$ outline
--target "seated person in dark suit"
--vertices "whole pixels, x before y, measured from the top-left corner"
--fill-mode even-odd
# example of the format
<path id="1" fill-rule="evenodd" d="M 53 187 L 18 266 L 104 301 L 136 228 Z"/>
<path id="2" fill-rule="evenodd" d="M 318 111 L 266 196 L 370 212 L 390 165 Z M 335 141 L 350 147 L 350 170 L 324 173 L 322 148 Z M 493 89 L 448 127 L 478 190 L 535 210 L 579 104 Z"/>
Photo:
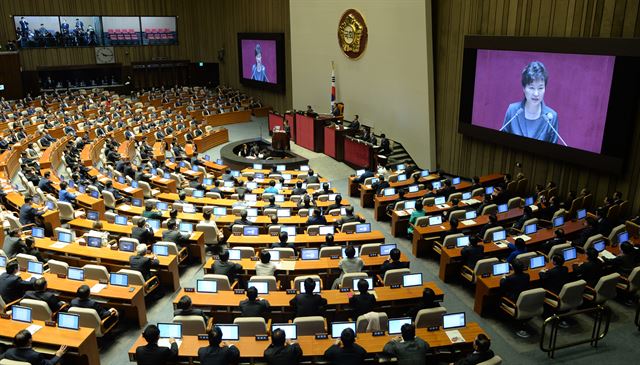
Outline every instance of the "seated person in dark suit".
<path id="1" fill-rule="evenodd" d="M 572 278 L 569 272 L 567 267 L 563 266 L 565 261 L 563 256 L 555 254 L 551 259 L 554 267 L 548 270 L 544 269 L 540 272 L 541 287 L 557 295 L 558 295 L 562 288 L 564 284 L 570 282 Z"/>
<path id="2" fill-rule="evenodd" d="M 299 209 L 309 209 L 315 207 L 315 202 L 313 201 L 311 196 L 307 194 L 305 194 L 302 199 L 302 200 L 299 201 L 297 205 Z"/>
<path id="3" fill-rule="evenodd" d="M 233 225 L 250 225 L 253 223 L 247 219 L 248 215 L 248 213 L 246 209 L 244 209 L 241 211 L 240 218 L 234 220 L 234 221 L 232 225 L 233 228 Z"/>
<path id="4" fill-rule="evenodd" d="M 527 249 L 525 241 L 521 238 L 520 237 L 516 239 L 514 244 L 510 243 L 508 244 L 508 248 L 512 250 L 506 259 L 507 263 L 513 263 L 516 257 L 519 255 L 527 252 Z"/>
<path id="5" fill-rule="evenodd" d="M 479 216 L 482 212 L 484 208 L 485 207 L 489 205 L 494 204 L 492 200 L 492 196 L 489 194 L 484 194 L 484 196 L 483 200 L 476 210 L 476 214 Z"/>
<path id="6" fill-rule="evenodd" d="M 365 220 L 361 218 L 354 214 L 354 210 L 353 206 L 347 206 L 346 208 L 345 206 L 345 211 L 346 215 L 343 216 L 335 222 L 336 226 L 341 228 L 345 223 L 358 222 L 359 222 L 363 223 Z"/>
<path id="7" fill-rule="evenodd" d="M 147 245 L 142 243 L 136 246 L 136 255 L 131 256 L 129 261 L 131 269 L 138 271 L 142 274 L 145 281 L 149 280 L 151 277 L 151 267 L 158 267 L 159 261 L 155 254 L 150 258 L 145 256 L 147 252 Z"/>
<path id="8" fill-rule="evenodd" d="M 614 270 L 623 276 L 628 277 L 631 272 L 638 264 L 638 251 L 631 243 L 627 242 L 620 243 L 621 254 L 612 259 L 605 259 L 605 264 L 613 266 Z"/>
<path id="9" fill-rule="evenodd" d="M 276 204 L 275 201 L 275 196 L 270 196 L 268 200 L 269 204 L 263 207 L 263 209 L 275 209 L 280 208 L 280 205 Z"/>
<path id="10" fill-rule="evenodd" d="M 596 219 L 590 216 L 586 218 L 587 227 L 582 230 L 579 235 L 577 239 L 572 242 L 572 245 L 578 247 L 583 247 L 589 237 L 597 234 L 598 228 L 597 229 L 598 223 Z"/>
<path id="11" fill-rule="evenodd" d="M 525 206 L 523 209 L 523 215 L 513 224 L 512 228 L 522 231 L 524 227 L 524 223 L 528 220 L 532 218 L 532 210 L 530 206 Z"/>
<path id="12" fill-rule="evenodd" d="M 452 181 L 448 179 L 447 178 L 444 182 L 444 186 L 438 191 L 437 191 L 436 195 L 441 196 L 443 196 L 448 199 L 449 195 L 456 192 L 456 188 L 452 185 Z"/>
<path id="13" fill-rule="evenodd" d="M 208 319 L 207 317 L 202 309 L 192 308 L 192 302 L 191 298 L 187 295 L 183 295 L 179 300 L 176 306 L 177 310 L 174 310 L 174 316 L 199 316 L 203 318 L 206 324 Z"/>
<path id="14" fill-rule="evenodd" d="M 469 245 L 465 247 L 461 250 L 461 258 L 463 265 L 469 267 L 472 271 L 475 267 L 476 263 L 484 257 L 484 245 L 479 244 L 481 238 L 475 235 L 469 237 Z"/>
<path id="15" fill-rule="evenodd" d="M 542 244 L 542 250 L 545 252 L 549 252 L 550 249 L 555 245 L 562 244 L 566 242 L 564 229 L 560 228 L 559 228 L 554 231 L 554 237 L 546 242 Z"/>
<path id="16" fill-rule="evenodd" d="M 152 202 L 145 202 L 145 209 L 143 213 L 142 212 L 142 217 L 149 219 L 153 219 L 160 220 L 162 219 L 162 213 L 156 210 L 154 210 L 155 206 Z"/>
<path id="17" fill-rule="evenodd" d="M 302 188 L 302 181 L 298 181 L 296 184 L 296 187 L 293 189 L 291 194 L 294 195 L 303 195 L 307 193 L 307 190 Z"/>
<path id="18" fill-rule="evenodd" d="M 76 298 L 72 299 L 70 303 L 71 308 L 76 307 L 83 308 L 94 309 L 100 318 L 104 319 L 112 315 L 116 316 L 119 314 L 115 308 L 105 309 L 98 303 L 92 299 L 90 299 L 90 287 L 87 285 L 81 285 L 77 290 L 76 294 Z"/>
<path id="19" fill-rule="evenodd" d="M 214 274 L 222 275 L 226 275 L 228 277 L 230 284 L 237 280 L 239 274 L 242 272 L 243 268 L 239 263 L 229 262 L 229 252 L 225 249 L 214 262 L 211 267 Z"/>
<path id="20" fill-rule="evenodd" d="M 5 237 L 4 242 L 2 248 L 5 253 L 9 259 L 14 257 L 20 253 L 26 253 L 27 249 L 26 245 L 20 237 L 18 230 L 12 229 L 8 233 Z"/>
<path id="21" fill-rule="evenodd" d="M 362 184 L 368 178 L 373 177 L 375 176 L 373 171 L 366 169 L 361 175 L 354 179 L 354 182 L 358 184 Z"/>
<path id="22" fill-rule="evenodd" d="M 519 261 L 514 261 L 511 265 L 513 268 L 513 273 L 509 275 L 502 278 L 500 282 L 500 287 L 504 296 L 515 303 L 517 300 L 521 292 L 529 289 L 530 278 L 529 274 L 524 272 L 524 265 Z"/>
<path id="23" fill-rule="evenodd" d="M 285 332 L 281 329 L 277 328 L 272 333 L 272 343 L 264 350 L 264 357 L 268 365 L 296 365 L 300 363 L 303 355 L 303 351 L 298 343 L 291 343 L 286 340 Z"/>
<path id="24" fill-rule="evenodd" d="M 603 265 L 598 256 L 598 251 L 593 248 L 594 247 L 589 247 L 586 252 L 587 257 L 587 261 L 579 265 L 574 264 L 574 273 L 577 279 L 582 279 L 586 281 L 589 287 L 594 288 L 602 275 L 604 274 L 603 269 Z"/>
<path id="25" fill-rule="evenodd" d="M 288 242 L 288 233 L 285 231 L 281 231 L 279 234 L 279 241 L 272 244 L 271 248 L 293 248 L 295 253 L 295 247 L 294 243 L 290 242 Z"/>
<path id="26" fill-rule="evenodd" d="M 306 223 L 307 226 L 314 225 L 326 225 L 327 223 L 326 219 L 321 213 L 320 209 L 314 209 L 313 211 L 313 215 L 309 217 Z"/>
<path id="27" fill-rule="evenodd" d="M 52 181 L 50 180 L 51 172 L 47 171 L 40 180 L 38 184 L 38 186 L 43 192 L 52 194 L 57 195 L 57 191 L 55 189 L 52 184 Z"/>
<path id="28" fill-rule="evenodd" d="M 167 230 L 163 231 L 162 236 L 162 240 L 168 242 L 173 242 L 180 246 L 184 246 L 188 244 L 188 242 L 190 235 L 178 231 L 176 222 L 169 222 L 167 225 Z"/>
<path id="29" fill-rule="evenodd" d="M 158 343 L 160 332 L 157 326 L 152 324 L 147 326 L 143 332 L 142 336 L 146 340 L 147 345 L 136 347 L 136 360 L 138 365 L 164 365 L 175 362 L 178 357 L 178 346 L 174 338 L 169 338 L 170 348 L 164 347 L 159 347 L 157 343 Z"/>
<path id="30" fill-rule="evenodd" d="M 209 346 L 205 347 L 199 348 L 198 353 L 198 357 L 201 365 L 218 365 L 235 364 L 238 362 L 240 355 L 238 348 L 233 344 L 228 345 L 222 341 L 222 330 L 215 325 L 208 334 Z"/>
<path id="31" fill-rule="evenodd" d="M 345 328 L 342 332 L 339 340 L 325 351 L 324 357 L 330 364 L 337 365 L 347 364 L 352 365 L 359 365 L 363 364 L 367 354 L 366 350 L 359 345 L 355 343 L 355 332 L 350 328 Z"/>
<path id="32" fill-rule="evenodd" d="M 406 316 L 410 317 L 415 320 L 417 314 L 420 310 L 425 309 L 436 308 L 440 306 L 436 300 L 436 296 L 434 291 L 430 288 L 424 288 L 422 297 L 420 302 L 407 311 Z"/>
<path id="33" fill-rule="evenodd" d="M 269 315 L 270 311 L 270 304 L 266 299 L 262 299 L 258 297 L 258 292 L 256 288 L 251 286 L 246 291 L 247 295 L 247 299 L 240 302 L 239 305 L 242 317 L 261 317 L 265 318 Z"/>
<path id="34" fill-rule="evenodd" d="M 478 334 L 474 341 L 473 346 L 474 351 L 470 354 L 456 362 L 455 365 L 476 365 L 480 363 L 484 362 L 494 357 L 495 355 L 493 351 L 490 348 L 491 343 L 488 337 L 484 334 Z"/>
<path id="35" fill-rule="evenodd" d="M 317 190 L 313 192 L 313 196 L 315 200 L 316 199 L 321 195 L 326 195 L 334 193 L 334 189 L 330 189 L 329 184 L 325 182 L 325 183 L 322 184 L 322 188 Z"/>
<path id="36" fill-rule="evenodd" d="M 23 297 L 25 292 L 32 289 L 36 279 L 32 278 L 28 281 L 23 280 L 20 276 L 17 275 L 19 266 L 17 261 L 12 261 L 7 263 L 4 273 L 0 274 L 0 297 L 4 300 L 5 304 L 12 302 Z"/>
<path id="37" fill-rule="evenodd" d="M 329 213 L 328 212 L 334 209 L 340 209 L 342 206 L 341 202 L 342 200 L 342 196 L 339 194 L 335 196 L 335 200 L 333 204 L 330 205 L 325 208 L 325 212 Z"/>
<path id="38" fill-rule="evenodd" d="M 325 237 L 325 242 L 321 244 L 320 248 L 325 247 L 337 246 L 339 245 L 335 243 L 333 234 L 327 234 Z"/>
<path id="39" fill-rule="evenodd" d="M 380 136 L 381 140 L 380 141 L 380 149 L 378 150 L 378 154 L 386 155 L 390 153 L 391 151 L 390 145 L 390 141 L 386 138 L 386 136 L 383 132 Z"/>
<path id="40" fill-rule="evenodd" d="M 313 293 L 316 283 L 312 278 L 307 278 L 304 282 L 304 288 L 305 292 L 297 295 L 291 299 L 290 304 L 295 315 L 295 317 L 312 316 L 323 316 L 327 302 L 321 295 Z"/>
<path id="41" fill-rule="evenodd" d="M 46 302 L 51 312 L 58 312 L 66 303 L 58 298 L 56 294 L 50 291 L 47 291 L 47 282 L 45 278 L 41 277 L 36 280 L 33 285 L 33 289 L 26 292 L 23 298 L 37 300 Z"/>
<path id="42" fill-rule="evenodd" d="M 398 362 L 398 365 L 427 365 L 426 359 L 429 349 L 429 345 L 422 339 L 416 336 L 414 324 L 406 323 L 401 326 L 401 338 L 395 338 L 390 340 L 383 348 L 383 353 L 388 356 L 397 358 Z"/>
<path id="43" fill-rule="evenodd" d="M 372 188 L 375 192 L 376 195 L 381 195 L 384 189 L 390 187 L 389 183 L 385 180 L 384 176 L 379 176 L 378 181 L 372 184 Z"/>
<path id="44" fill-rule="evenodd" d="M 389 253 L 389 259 L 384 262 L 380 268 L 384 275 L 388 270 L 397 269 L 409 268 L 410 262 L 400 262 L 401 255 L 401 251 L 397 248 L 393 248 Z"/>
<path id="45" fill-rule="evenodd" d="M 63 345 L 56 351 L 54 357 L 48 359 L 40 353 L 32 349 L 32 334 L 26 329 L 18 332 L 15 336 L 13 341 L 15 347 L 11 348 L 4 353 L 2 357 L 3 359 L 26 362 L 32 365 L 54 365 L 59 363 L 61 359 L 67 351 L 67 346 Z"/>
<path id="46" fill-rule="evenodd" d="M 137 223 L 137 226 L 133 228 L 131 237 L 138 240 L 141 243 L 150 244 L 154 243 L 155 239 L 153 230 L 150 225 L 149 226 L 144 218 L 140 218 Z"/>
<path id="47" fill-rule="evenodd" d="M 33 207 L 32 197 L 25 197 L 25 203 L 20 207 L 19 216 L 19 220 L 22 225 L 35 224 L 37 223 L 36 220 L 37 217 L 41 217 L 45 211 L 44 209 L 37 209 Z"/>
<path id="48" fill-rule="evenodd" d="M 499 226 L 498 221 L 496 214 L 493 214 L 489 215 L 489 222 L 484 225 L 481 229 L 479 233 L 479 235 L 483 240 L 487 230 L 491 228 L 497 227 Z"/>
<path id="49" fill-rule="evenodd" d="M 376 298 L 373 294 L 369 293 L 369 285 L 367 281 L 361 278 L 358 282 L 357 286 L 359 294 L 355 295 L 355 293 L 349 300 L 349 307 L 351 308 L 352 316 L 352 320 L 356 321 L 358 317 L 364 314 L 371 312 L 374 308 L 376 304 Z"/>
<path id="50" fill-rule="evenodd" d="M 314 171 L 311 169 L 310 169 L 305 180 L 305 181 L 307 184 L 314 183 L 319 183 L 320 181 L 317 175 L 315 175 Z"/>

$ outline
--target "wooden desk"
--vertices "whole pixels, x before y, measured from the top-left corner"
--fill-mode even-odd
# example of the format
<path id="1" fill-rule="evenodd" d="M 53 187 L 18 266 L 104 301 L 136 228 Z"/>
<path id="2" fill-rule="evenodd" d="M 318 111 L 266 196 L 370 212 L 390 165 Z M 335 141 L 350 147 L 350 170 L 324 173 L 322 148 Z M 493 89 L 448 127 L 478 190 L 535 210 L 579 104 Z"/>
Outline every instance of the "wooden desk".
<path id="1" fill-rule="evenodd" d="M 91 296 L 100 298 L 108 302 L 100 304 L 106 308 L 113 307 L 122 311 L 124 315 L 122 318 L 136 322 L 140 328 L 147 324 L 146 307 L 143 288 L 140 286 L 130 285 L 135 290 L 130 292 L 129 287 L 106 285 L 108 286 L 98 293 L 91 293 Z M 91 287 L 99 281 L 86 279 L 81 281 L 60 278 L 56 275 L 47 272 L 42 275 L 47 281 L 47 288 L 60 293 L 60 297 L 68 302 L 76 296 L 77 289 L 82 285 L 87 285 Z M 25 272 L 20 272 L 20 276 L 25 280 L 31 275 Z"/>
<path id="2" fill-rule="evenodd" d="M 470 347 L 478 334 L 485 333 L 477 323 L 467 323 L 466 327 L 457 329 L 464 338 L 464 342 L 452 344 L 445 331 L 441 330 L 430 332 L 422 328 L 416 329 L 416 335 L 426 341 L 431 348 L 445 348 L 454 347 L 471 351 Z M 252 362 L 263 358 L 264 351 L 272 341 L 256 341 L 254 337 L 243 337 L 238 341 L 224 341 L 229 344 L 233 343 L 239 349 L 241 358 Z M 325 351 L 334 344 L 335 340 L 330 337 L 323 340 L 316 340 L 314 336 L 299 336 L 296 341 L 301 347 L 305 357 L 314 357 L 323 356 Z M 397 336 L 383 336 L 373 337 L 371 333 L 359 333 L 356 342 L 366 350 L 369 358 L 381 353 L 386 342 Z M 198 336 L 184 336 L 179 351 L 179 356 L 182 361 L 192 361 L 198 358 L 198 348 L 209 346 L 207 340 L 198 340 Z M 146 345 L 146 341 L 140 336 L 129 350 L 130 361 L 135 361 L 136 347 Z"/>
<path id="3" fill-rule="evenodd" d="M 238 123 L 249 122 L 251 119 L 251 110 L 244 110 L 242 111 L 238 111 L 230 112 L 219 114 L 209 115 L 204 117 L 205 123 L 210 126 L 219 126 Z"/>
<path id="4" fill-rule="evenodd" d="M 73 364 L 100 365 L 100 360 L 98 347 L 94 329 L 81 328 L 77 331 L 45 326 L 43 321 L 33 321 L 33 323 L 43 327 L 33 334 L 32 340 L 34 347 L 46 348 L 55 351 L 62 345 L 66 345 L 69 349 L 63 360 L 65 364 Z M 5 341 L 12 343 L 14 337 L 18 332 L 27 328 L 31 324 L 22 322 L 5 319 L 0 319 L 0 337 Z"/>
<path id="5" fill-rule="evenodd" d="M 47 210 L 42 216 L 45 228 L 46 233 L 45 234 L 50 236 L 53 235 L 54 229 L 61 226 L 60 219 L 59 210 Z M 7 194 L 6 199 L 9 204 L 14 206 L 17 212 L 23 204 L 24 206 L 24 197 L 19 193 L 15 191 L 12 191 Z"/>
<path id="6" fill-rule="evenodd" d="M 42 251 L 46 256 L 59 259 L 67 263 L 71 266 L 81 267 L 87 264 L 97 264 L 105 266 L 111 273 L 123 268 L 129 268 L 129 259 L 134 253 L 112 250 L 106 247 L 100 248 L 94 248 L 86 246 L 81 246 L 77 244 L 70 244 L 60 248 L 51 246 L 57 242 L 47 238 L 36 239 L 36 247 Z M 156 273 L 162 285 L 168 286 L 170 290 L 174 291 L 180 288 L 177 257 L 173 255 L 162 257 L 158 257 L 159 263 Z"/>
<path id="7" fill-rule="evenodd" d="M 258 236 L 239 236 L 233 235 L 228 238 L 227 243 L 230 247 L 237 246 L 269 247 L 274 243 L 279 241 L 277 236 L 262 234 Z M 363 243 L 380 243 L 385 241 L 383 233 L 379 231 L 371 231 L 373 232 L 356 234 L 338 233 L 334 234 L 334 242 L 341 244 L 352 243 L 362 244 Z M 296 235 L 295 241 L 296 247 L 318 247 L 325 242 L 325 236 L 318 235 L 314 236 L 310 236 L 307 234 Z"/>
<path id="8" fill-rule="evenodd" d="M 205 134 L 199 137 L 194 138 L 193 141 L 199 153 L 203 153 L 212 148 L 221 144 L 228 142 L 229 140 L 228 130 L 226 128 L 222 128 Z"/>
<path id="9" fill-rule="evenodd" d="M 461 266 L 461 248 L 451 248 L 443 247 L 440 257 L 439 276 L 443 282 L 448 282 L 455 274 L 460 272 Z M 549 240 L 553 238 L 556 228 L 546 228 L 538 231 L 534 234 L 528 236 L 532 238 L 526 242 L 526 245 L 532 247 Z M 567 236 L 575 233 L 585 228 L 587 224 L 583 221 L 569 221 L 561 227 Z M 496 256 L 500 254 L 505 253 L 510 250 L 507 248 L 502 248 L 491 242 L 487 243 L 479 243 L 484 245 L 484 254 L 490 256 Z M 506 239 L 511 243 L 515 242 L 514 238 L 510 236 Z"/>

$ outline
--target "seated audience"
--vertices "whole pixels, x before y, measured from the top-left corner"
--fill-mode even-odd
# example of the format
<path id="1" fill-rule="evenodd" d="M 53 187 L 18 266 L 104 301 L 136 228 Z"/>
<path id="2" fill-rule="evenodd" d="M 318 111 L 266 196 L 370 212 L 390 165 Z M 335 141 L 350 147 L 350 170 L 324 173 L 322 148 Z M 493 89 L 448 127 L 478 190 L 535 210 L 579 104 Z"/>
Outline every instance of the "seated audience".
<path id="1" fill-rule="evenodd" d="M 142 336 L 147 343 L 146 345 L 137 347 L 135 352 L 136 360 L 138 365 L 164 365 L 175 362 L 178 357 L 178 345 L 174 338 L 169 338 L 170 348 L 157 346 L 160 336 L 160 331 L 156 325 L 151 324 L 147 326 L 143 332 Z"/>

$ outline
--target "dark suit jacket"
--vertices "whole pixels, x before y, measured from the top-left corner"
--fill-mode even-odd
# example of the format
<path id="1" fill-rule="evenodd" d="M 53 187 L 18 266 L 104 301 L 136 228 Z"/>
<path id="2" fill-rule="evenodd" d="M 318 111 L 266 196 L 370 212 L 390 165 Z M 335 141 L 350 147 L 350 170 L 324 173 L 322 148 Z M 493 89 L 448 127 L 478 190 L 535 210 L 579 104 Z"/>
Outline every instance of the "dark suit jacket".
<path id="1" fill-rule="evenodd" d="M 46 302 L 52 312 L 57 312 L 64 303 L 62 300 L 61 302 L 55 293 L 48 291 L 38 291 L 30 290 L 25 293 L 24 298 L 29 299 L 38 300 Z"/>
<path id="2" fill-rule="evenodd" d="M 384 273 L 389 270 L 395 269 L 408 268 L 409 268 L 410 264 L 409 262 L 405 262 L 397 261 L 386 260 L 381 267 L 381 271 Z"/>
<path id="3" fill-rule="evenodd" d="M 562 288 L 562 286 L 571 280 L 571 275 L 568 271 L 567 267 L 562 266 L 560 267 L 554 267 L 545 272 L 540 272 L 541 286 L 545 289 L 557 294 L 558 294 Z"/>
<path id="4" fill-rule="evenodd" d="M 364 183 L 365 180 L 370 177 L 374 177 L 375 176 L 373 172 L 369 170 L 365 170 L 365 172 L 355 179 L 353 181 L 359 184 Z"/>
<path id="5" fill-rule="evenodd" d="M 225 275 L 229 278 L 230 283 L 236 280 L 237 276 L 242 270 L 242 266 L 237 263 L 226 261 L 228 262 L 223 262 L 220 260 L 215 260 L 212 267 L 214 274 Z"/>
<path id="6" fill-rule="evenodd" d="M 292 365 L 299 364 L 303 354 L 302 350 L 298 343 L 294 343 L 290 345 L 281 346 L 277 346 L 270 344 L 264 352 L 264 357 L 269 365 Z"/>
<path id="7" fill-rule="evenodd" d="M 425 341 L 418 337 L 416 337 L 412 340 L 399 342 L 395 341 L 390 341 L 383 347 L 383 352 L 387 355 L 398 358 L 398 365 L 426 365 L 426 356 L 429 349 L 429 345 Z"/>
<path id="8" fill-rule="evenodd" d="M 315 216 L 310 216 L 307 221 L 307 226 L 312 225 L 326 225 L 327 223 L 326 218 L 323 216 L 321 215 L 317 217 Z"/>
<path id="9" fill-rule="evenodd" d="M 500 286 L 502 290 L 504 295 L 510 299 L 515 302 L 522 291 L 529 290 L 529 285 L 530 279 L 529 274 L 525 273 L 521 273 L 508 276 L 500 280 Z"/>
<path id="10" fill-rule="evenodd" d="M 14 301 L 23 297 L 25 291 L 33 288 L 33 284 L 35 279 L 28 281 L 23 280 L 18 276 L 9 274 L 5 272 L 0 275 L 0 297 L 7 303 Z"/>
<path id="11" fill-rule="evenodd" d="M 180 309 L 174 310 L 174 317 L 177 316 L 201 316 L 204 320 L 206 324 L 207 320 L 207 317 L 202 309 L 198 309 L 192 308 L 193 309 L 184 310 Z"/>
<path id="12" fill-rule="evenodd" d="M 179 245 L 185 245 L 188 241 L 188 237 L 180 232 L 175 230 L 165 230 L 162 234 L 162 240 L 168 242 L 173 242 Z"/>
<path id="13" fill-rule="evenodd" d="M 352 319 L 355 321 L 359 316 L 367 313 L 373 310 L 376 304 L 376 299 L 374 295 L 367 292 L 363 294 L 353 295 L 349 300 L 349 305 L 352 311 Z"/>
<path id="14" fill-rule="evenodd" d="M 3 249 L 5 253 L 9 258 L 13 258 L 15 256 L 19 253 L 26 253 L 28 247 L 24 243 L 20 237 L 12 237 L 7 235 L 4 240 Z"/>
<path id="15" fill-rule="evenodd" d="M 2 358 L 10 360 L 21 361 L 30 363 L 32 365 L 53 365 L 57 364 L 60 360 L 60 358 L 56 356 L 50 359 L 46 359 L 43 355 L 37 352 L 31 348 L 12 348 L 6 351 Z"/>
<path id="16" fill-rule="evenodd" d="M 148 344 L 144 346 L 140 346 L 136 348 L 136 360 L 138 365 L 163 365 L 168 363 L 172 363 L 177 359 L 178 351 L 177 343 L 173 343 L 170 348 L 160 347 L 156 344 Z"/>
<path id="17" fill-rule="evenodd" d="M 21 224 L 25 225 L 30 224 L 34 224 L 36 221 L 36 216 L 38 216 L 42 215 L 42 214 L 38 212 L 38 210 L 34 208 L 27 204 L 25 204 L 21 206 L 19 213 L 19 220 Z"/>
<path id="18" fill-rule="evenodd" d="M 478 246 L 474 247 L 470 245 L 465 247 L 461 251 L 461 257 L 463 264 L 467 266 L 473 270 L 477 262 L 478 261 L 483 258 L 484 246 L 479 244 Z"/>
<path id="19" fill-rule="evenodd" d="M 104 308 L 94 300 L 88 298 L 86 299 L 75 298 L 71 300 L 70 305 L 72 307 L 77 307 L 81 308 L 94 309 L 97 313 L 102 320 L 110 315 L 110 311 Z"/>
<path id="20" fill-rule="evenodd" d="M 155 241 L 154 236 L 154 234 L 151 229 L 149 229 L 142 227 L 137 227 L 137 226 L 133 228 L 131 237 L 137 239 L 140 243 L 151 244 Z"/>
<path id="21" fill-rule="evenodd" d="M 344 224 L 347 223 L 356 222 L 360 222 L 360 218 L 355 215 L 347 215 L 342 217 L 335 222 L 335 225 L 340 227 Z"/>
<path id="22" fill-rule="evenodd" d="M 327 300 L 318 295 L 303 293 L 297 295 L 290 300 L 290 306 L 292 307 L 296 317 L 311 316 L 323 316 L 325 307 L 327 304 Z"/>
<path id="23" fill-rule="evenodd" d="M 489 360 L 495 356 L 493 350 L 489 350 L 486 352 L 474 352 L 466 357 L 456 362 L 455 365 L 476 365 L 482 362 Z"/>
<path id="24" fill-rule="evenodd" d="M 331 364 L 337 365 L 341 365 L 345 364 L 354 365 L 363 364 L 367 354 L 365 349 L 356 343 L 354 343 L 351 347 L 345 348 L 335 344 L 330 347 L 325 351 L 324 356 Z"/>
<path id="25" fill-rule="evenodd" d="M 198 356 L 200 360 L 200 365 L 223 365 L 234 364 L 238 361 L 240 354 L 238 348 L 235 346 L 230 346 L 218 347 L 206 346 L 208 347 L 203 347 L 198 350 Z"/>
<path id="26" fill-rule="evenodd" d="M 265 317 L 269 314 L 270 310 L 270 306 L 268 300 L 259 300 L 253 301 L 246 299 L 239 303 L 242 318 L 243 317 Z"/>
<path id="27" fill-rule="evenodd" d="M 141 272 L 145 280 L 148 280 L 151 276 L 151 268 L 159 265 L 159 260 L 153 260 L 150 258 L 142 256 L 135 255 L 130 257 L 130 263 L 131 269 Z"/>
<path id="28" fill-rule="evenodd" d="M 595 262 L 587 261 L 580 265 L 574 269 L 574 273 L 577 279 L 582 279 L 586 281 L 588 286 L 594 288 L 601 276 L 603 276 L 603 265 L 599 261 Z"/>

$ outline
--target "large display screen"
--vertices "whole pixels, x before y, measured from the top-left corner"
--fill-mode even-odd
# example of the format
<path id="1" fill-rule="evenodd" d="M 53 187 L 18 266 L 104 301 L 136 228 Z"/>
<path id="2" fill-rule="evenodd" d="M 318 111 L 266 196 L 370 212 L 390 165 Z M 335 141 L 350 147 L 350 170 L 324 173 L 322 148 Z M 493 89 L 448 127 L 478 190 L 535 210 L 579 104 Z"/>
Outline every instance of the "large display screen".
<path id="1" fill-rule="evenodd" d="M 141 40 L 140 17 L 103 17 L 104 43 L 106 46 L 127 45 L 141 45 Z"/>
<path id="2" fill-rule="evenodd" d="M 14 16 L 14 22 L 16 34 L 17 45 L 22 48 L 54 47 L 58 46 L 60 35 L 60 29 L 59 18 L 56 16 Z"/>
<path id="3" fill-rule="evenodd" d="M 276 90 L 284 90 L 284 54 L 283 45 L 284 39 L 283 34 L 263 33 L 238 33 L 238 47 L 239 73 L 240 79 L 243 84 L 261 88 Z"/>
<path id="4" fill-rule="evenodd" d="M 606 40 L 574 42 L 566 39 L 525 39 L 513 37 L 485 37 L 467 36 L 465 42 L 459 131 L 469 136 L 606 171 L 621 171 L 633 125 L 633 104 L 637 97 L 634 86 L 639 80 L 640 58 L 636 55 L 619 52 L 625 48 L 617 47 L 617 43 L 607 44 Z"/>
<path id="5" fill-rule="evenodd" d="M 175 17 L 141 17 L 141 25 L 143 45 L 173 45 L 178 44 L 176 19 Z"/>
<path id="6" fill-rule="evenodd" d="M 103 45 L 103 35 L 101 18 L 96 16 L 95 17 L 85 16 L 60 16 L 61 41 L 59 45 L 64 47 L 85 46 L 99 46 Z"/>

